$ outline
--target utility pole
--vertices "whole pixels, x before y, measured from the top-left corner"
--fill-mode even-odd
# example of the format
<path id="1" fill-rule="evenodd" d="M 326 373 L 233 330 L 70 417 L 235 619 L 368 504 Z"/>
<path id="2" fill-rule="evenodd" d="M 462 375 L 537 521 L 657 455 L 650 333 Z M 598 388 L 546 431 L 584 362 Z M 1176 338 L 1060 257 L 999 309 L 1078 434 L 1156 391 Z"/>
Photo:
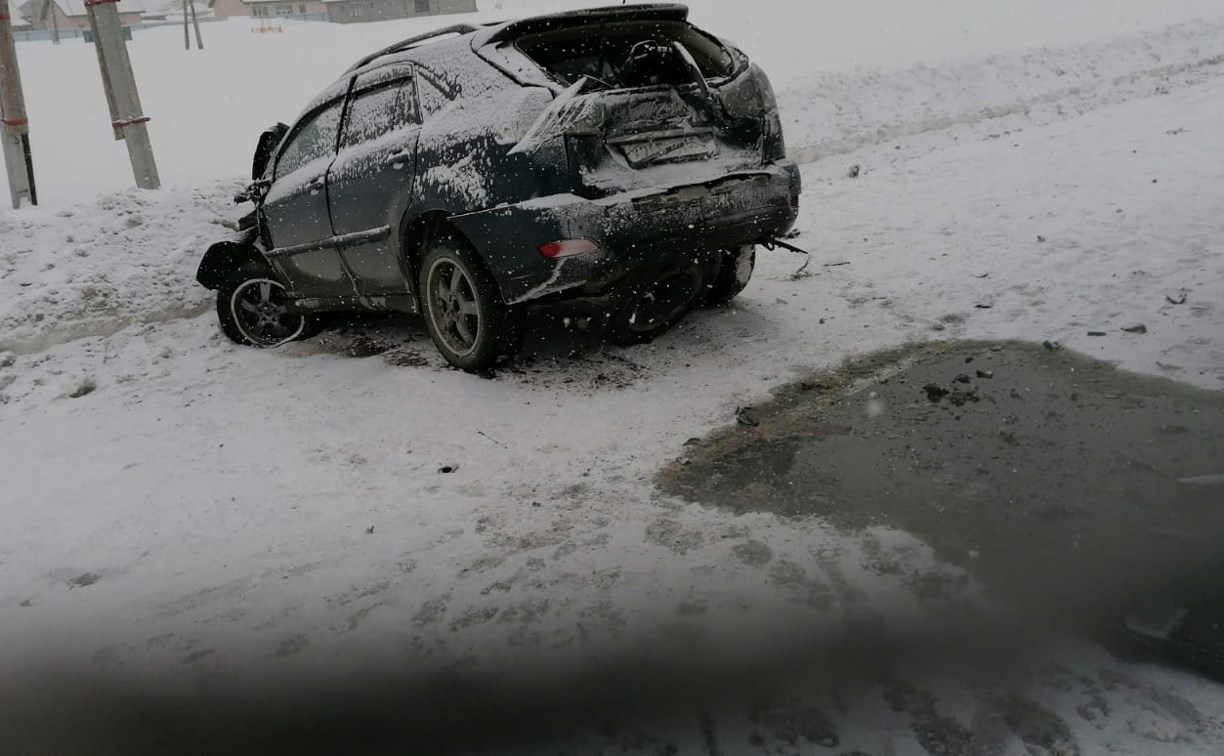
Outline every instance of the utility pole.
<path id="1" fill-rule="evenodd" d="M 195 7 L 195 0 L 183 0 L 182 8 L 183 14 L 183 26 L 185 49 L 190 51 L 189 15 L 190 13 L 190 22 L 194 26 L 197 48 L 203 51 L 203 46 L 202 39 Z"/>
<path id="2" fill-rule="evenodd" d="M 8 4 L 0 6 L 0 139 L 13 208 L 19 209 L 23 199 L 33 205 L 37 205 L 37 200 L 29 141 L 28 124 Z"/>
<path id="3" fill-rule="evenodd" d="M 188 0 L 190 6 L 192 23 L 194 27 L 197 49 L 202 50 L 204 49 L 196 10 L 196 4 L 195 0 Z"/>
<path id="4" fill-rule="evenodd" d="M 122 34 L 122 28 L 117 8 L 118 0 L 85 0 L 90 25 L 94 38 L 104 88 L 111 116 L 115 139 L 126 141 L 137 187 L 144 189 L 158 189 L 160 183 L 146 124 L 150 120 L 143 113 L 130 60 Z"/>
<path id="5" fill-rule="evenodd" d="M 58 15 L 54 6 L 55 0 L 44 0 L 39 15 L 39 21 L 45 25 L 49 15 L 51 23 L 53 44 L 57 45 L 61 43 L 58 22 Z"/>

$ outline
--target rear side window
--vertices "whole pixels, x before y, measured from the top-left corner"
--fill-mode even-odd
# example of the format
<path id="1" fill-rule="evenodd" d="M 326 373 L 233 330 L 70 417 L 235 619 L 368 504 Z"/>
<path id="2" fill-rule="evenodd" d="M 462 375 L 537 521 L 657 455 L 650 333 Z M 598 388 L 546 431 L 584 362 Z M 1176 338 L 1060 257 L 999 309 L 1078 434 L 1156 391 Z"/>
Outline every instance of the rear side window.
<path id="1" fill-rule="evenodd" d="M 334 154 L 336 146 L 340 121 L 342 101 L 338 101 L 323 108 L 300 122 L 278 160 L 275 174 L 278 179 L 317 159 Z"/>
<path id="2" fill-rule="evenodd" d="M 419 99 L 423 117 L 428 118 L 433 116 L 447 106 L 451 100 L 441 85 L 437 83 L 428 74 L 423 74 L 418 77 L 419 85 Z"/>
<path id="3" fill-rule="evenodd" d="M 671 21 L 622 21 L 562 28 L 524 36 L 517 41 L 518 49 L 564 84 L 572 84 L 585 75 L 611 86 L 622 86 L 621 76 L 636 46 L 644 42 L 658 42 L 668 46 L 678 43 L 684 47 L 692 57 L 705 78 L 725 77 L 734 73 L 736 62 L 730 51 L 715 39 L 686 23 Z"/>
<path id="4" fill-rule="evenodd" d="M 405 78 L 359 93 L 350 102 L 341 139 L 341 149 L 370 141 L 401 127 L 418 122 L 414 92 L 413 79 Z"/>

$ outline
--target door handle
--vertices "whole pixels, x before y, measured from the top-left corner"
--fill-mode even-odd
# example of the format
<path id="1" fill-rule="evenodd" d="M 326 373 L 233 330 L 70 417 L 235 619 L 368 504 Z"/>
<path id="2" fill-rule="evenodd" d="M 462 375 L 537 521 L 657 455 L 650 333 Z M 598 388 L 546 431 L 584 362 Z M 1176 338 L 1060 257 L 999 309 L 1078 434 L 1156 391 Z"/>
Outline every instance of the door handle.
<path id="1" fill-rule="evenodd" d="M 308 185 L 307 189 L 308 189 L 311 195 L 318 195 L 324 188 L 324 183 L 321 181 L 315 181 Z"/>
<path id="2" fill-rule="evenodd" d="M 388 158 L 385 164 L 394 170 L 402 170 L 407 161 L 413 157 L 412 152 L 400 152 Z"/>

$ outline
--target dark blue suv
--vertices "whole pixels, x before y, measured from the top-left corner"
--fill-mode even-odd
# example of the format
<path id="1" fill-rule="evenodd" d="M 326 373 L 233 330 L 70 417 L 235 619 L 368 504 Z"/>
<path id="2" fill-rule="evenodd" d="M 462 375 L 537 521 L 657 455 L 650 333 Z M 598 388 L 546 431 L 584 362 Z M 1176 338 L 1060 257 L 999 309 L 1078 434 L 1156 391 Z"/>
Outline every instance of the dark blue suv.
<path id="1" fill-rule="evenodd" d="M 801 177 L 787 158 L 776 103 L 767 76 L 734 47 L 688 23 L 685 5 L 652 4 L 579 11 L 486 26 L 457 25 L 399 43 L 364 58 L 313 100 L 292 127 L 279 124 L 263 134 L 256 151 L 252 184 L 240 197 L 256 204 L 238 234 L 209 248 L 196 275 L 201 284 L 217 291 L 218 314 L 225 334 L 239 343 L 273 347 L 309 333 L 320 312 L 368 308 L 422 314 L 439 352 L 459 369 L 482 370 L 518 349 L 518 314 L 525 304 L 569 298 L 595 299 L 607 316 L 607 333 L 617 343 L 646 342 L 671 326 L 695 305 L 724 303 L 742 290 L 752 272 L 756 244 L 787 232 L 796 218 Z"/>

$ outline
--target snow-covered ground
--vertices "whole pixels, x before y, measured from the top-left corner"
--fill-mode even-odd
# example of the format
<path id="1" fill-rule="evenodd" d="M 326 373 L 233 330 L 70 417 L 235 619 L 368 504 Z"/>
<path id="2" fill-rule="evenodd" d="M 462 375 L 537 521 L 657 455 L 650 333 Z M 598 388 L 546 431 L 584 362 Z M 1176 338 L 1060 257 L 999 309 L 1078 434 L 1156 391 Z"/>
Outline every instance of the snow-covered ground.
<path id="1" fill-rule="evenodd" d="M 802 258 L 763 252 L 755 279 L 733 310 L 701 313 L 651 346 L 566 353 L 565 343 L 534 344 L 535 359 L 488 381 L 446 369 L 417 323 L 372 326 L 391 351 L 363 358 L 368 341 L 336 333 L 269 353 L 232 347 L 218 335 L 207 294 L 191 280 L 202 246 L 221 233 L 258 130 L 291 117 L 306 99 L 363 52 L 434 22 L 346 27 L 285 23 L 284 34 L 253 34 L 237 20 L 205 26 L 206 51 L 185 53 L 176 29 L 139 31 L 131 49 L 167 189 L 152 194 L 132 190 L 122 145 L 110 142 L 91 47 L 21 44 L 43 208 L 0 212 L 0 671 L 38 663 L 178 683 L 329 668 L 371 669 L 428 660 L 586 656 L 619 647 L 734 649 L 738 637 L 796 623 L 831 627 L 858 611 L 909 617 L 920 602 L 903 586 L 914 573 L 945 570 L 905 534 L 878 531 L 850 538 L 816 522 L 715 512 L 660 496 L 650 477 L 692 437 L 731 421 L 735 408 L 766 396 L 770 387 L 875 348 L 942 337 L 1051 339 L 1124 367 L 1224 389 L 1224 146 L 1224 14 L 1209 2 L 769 2 L 744 20 L 735 2 L 695 2 L 694 17 L 763 61 L 777 82 L 793 154 L 806 163 L 800 243 L 815 253 L 808 278 L 791 278 Z M 1085 719 L 1073 694 L 1040 688 L 1029 694 L 1065 715 L 1086 753 L 1167 754 L 1224 750 L 1220 688 L 1174 672 L 1125 665 L 1097 652 L 1091 664 L 1141 682 L 1113 689 L 1109 714 Z M 909 730 L 888 721 L 859 733 L 865 751 L 915 752 Z M 1146 335 L 1119 330 L 1142 322 Z"/>

